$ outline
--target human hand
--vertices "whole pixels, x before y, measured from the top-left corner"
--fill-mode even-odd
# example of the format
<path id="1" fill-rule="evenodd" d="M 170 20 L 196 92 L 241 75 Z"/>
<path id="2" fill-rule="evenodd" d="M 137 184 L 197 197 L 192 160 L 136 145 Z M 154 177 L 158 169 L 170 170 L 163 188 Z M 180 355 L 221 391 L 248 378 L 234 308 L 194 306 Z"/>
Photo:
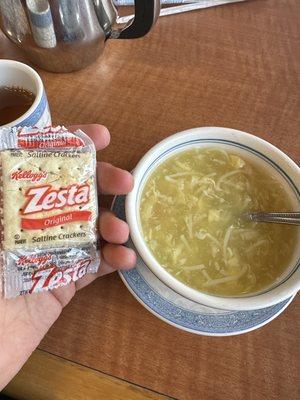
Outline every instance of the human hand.
<path id="1" fill-rule="evenodd" d="M 77 291 L 90 283 L 98 277 L 112 272 L 118 269 L 130 268 L 135 265 L 136 259 L 134 251 L 121 245 L 127 241 L 129 234 L 129 229 L 126 223 L 115 216 L 108 210 L 101 210 L 99 221 L 99 230 L 102 237 L 106 242 L 102 247 L 102 259 L 98 274 L 88 274 L 76 282 L 52 291 L 24 296 L 20 296 L 14 299 L 6 300 L 0 297 L 0 391 L 9 382 L 22 366 L 58 317 L 64 307 L 71 299 Z M 98 188 L 101 194 L 127 194 L 133 188 L 133 179 L 130 173 L 103 162 L 97 162 Z M 92 124 L 94 125 L 79 125 L 70 127 L 71 132 L 79 128 L 91 137 L 98 151 L 109 145 L 110 137 L 108 130 L 104 126 Z"/>

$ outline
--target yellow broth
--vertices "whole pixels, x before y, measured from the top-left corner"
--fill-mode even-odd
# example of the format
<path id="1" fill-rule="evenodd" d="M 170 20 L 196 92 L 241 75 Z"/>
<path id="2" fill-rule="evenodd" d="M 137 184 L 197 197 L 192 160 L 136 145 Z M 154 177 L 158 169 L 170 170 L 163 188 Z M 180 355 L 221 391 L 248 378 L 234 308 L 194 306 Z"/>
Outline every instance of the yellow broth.
<path id="1" fill-rule="evenodd" d="M 209 294 L 225 296 L 236 296 L 254 293 L 272 284 L 284 271 L 287 267 L 296 244 L 296 227 L 285 225 L 248 222 L 241 216 L 248 211 L 291 211 L 290 200 L 281 183 L 264 168 L 220 148 L 199 148 L 184 151 L 168 159 L 158 166 L 148 179 L 142 192 L 140 210 L 140 220 L 145 241 L 157 261 L 172 275 L 190 287 Z"/>

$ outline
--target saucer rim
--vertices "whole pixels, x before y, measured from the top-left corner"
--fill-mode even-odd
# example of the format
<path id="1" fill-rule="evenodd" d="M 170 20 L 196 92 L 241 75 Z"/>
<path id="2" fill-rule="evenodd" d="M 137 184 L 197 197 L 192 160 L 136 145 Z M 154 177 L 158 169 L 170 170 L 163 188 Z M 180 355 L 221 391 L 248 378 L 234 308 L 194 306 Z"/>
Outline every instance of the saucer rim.
<path id="1" fill-rule="evenodd" d="M 132 288 L 127 281 L 121 270 L 118 273 L 122 281 L 126 287 L 136 300 L 146 309 L 152 314 L 161 320 L 174 327 L 187 332 L 198 335 L 205 336 L 225 337 L 228 336 L 235 336 L 247 333 L 253 331 L 262 327 L 266 325 L 272 321 L 280 315 L 291 303 L 295 299 L 296 294 L 290 297 L 280 310 L 275 313 L 269 318 L 259 324 L 243 330 L 238 330 L 235 332 L 223 332 L 219 333 L 207 332 L 199 330 L 195 330 L 175 323 L 169 320 L 157 312 L 152 309 L 149 305 L 144 302 Z M 240 310 L 233 311 L 229 309 L 230 313 L 240 312 Z M 200 315 L 204 315 L 201 312 L 195 312 Z M 145 280 L 150 287 L 149 283 Z"/>
<path id="2" fill-rule="evenodd" d="M 139 303 L 147 310 L 153 315 L 170 325 L 178 329 L 194 334 L 204 336 L 213 336 L 218 337 L 235 336 L 247 333 L 253 331 L 266 325 L 272 321 L 280 315 L 291 303 L 294 299 L 297 293 L 295 293 L 289 298 L 281 302 L 277 303 L 277 305 L 285 301 L 287 302 L 276 312 L 271 316 L 262 322 L 258 324 L 245 329 L 233 331 L 216 333 L 218 332 L 208 332 L 200 330 L 197 330 L 183 326 L 168 319 L 151 308 L 134 290 L 130 285 L 126 279 L 124 274 L 129 271 L 123 270 L 125 271 L 119 270 L 118 273 L 122 281 L 128 290 Z M 120 199 L 120 200 L 125 199 L 125 195 L 116 195 L 113 199 L 111 206 L 111 210 L 115 212 L 114 208 L 117 200 Z M 224 310 L 230 313 L 241 312 L 241 310 Z M 142 277 L 148 286 L 153 290 L 153 288 L 145 278 L 146 277 Z M 262 310 L 261 308 L 256 310 L 244 310 L 251 312 Z M 140 257 L 144 265 L 149 269 L 149 267 L 145 264 L 144 260 Z M 206 313 L 194 312 L 199 315 L 203 315 Z M 168 300 L 160 294 L 156 294 L 166 300 Z M 130 238 L 127 243 L 130 248 L 133 246 L 129 246 Z M 184 298 L 178 292 L 177 295 Z M 135 268 L 139 274 L 138 267 Z M 209 307 L 215 309 L 221 311 L 217 308 Z M 175 303 L 174 306 L 179 308 Z M 270 306 L 272 307 L 277 306 L 276 305 Z M 116 213 L 117 217 L 119 215 Z M 151 270 L 149 271 L 153 274 Z M 134 246 L 133 241 L 132 244 Z M 174 289 L 168 288 L 172 290 Z M 124 206 L 125 209 L 125 203 Z"/>

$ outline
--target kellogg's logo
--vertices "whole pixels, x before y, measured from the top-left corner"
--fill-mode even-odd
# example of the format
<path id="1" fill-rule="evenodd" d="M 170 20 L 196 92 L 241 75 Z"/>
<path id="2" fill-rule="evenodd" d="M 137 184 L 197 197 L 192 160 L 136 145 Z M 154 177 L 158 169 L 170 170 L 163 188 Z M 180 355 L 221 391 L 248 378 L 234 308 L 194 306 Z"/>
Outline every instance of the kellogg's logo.
<path id="1" fill-rule="evenodd" d="M 52 259 L 52 255 L 48 253 L 49 254 L 33 255 L 25 256 L 21 256 L 17 261 L 17 265 L 24 266 L 34 264 L 36 264 L 40 266 L 43 266 L 50 262 Z"/>
<path id="2" fill-rule="evenodd" d="M 39 182 L 46 179 L 48 177 L 48 173 L 45 171 L 34 172 L 31 170 L 18 170 L 11 173 L 11 179 L 17 181 L 24 181 L 35 182 Z"/>

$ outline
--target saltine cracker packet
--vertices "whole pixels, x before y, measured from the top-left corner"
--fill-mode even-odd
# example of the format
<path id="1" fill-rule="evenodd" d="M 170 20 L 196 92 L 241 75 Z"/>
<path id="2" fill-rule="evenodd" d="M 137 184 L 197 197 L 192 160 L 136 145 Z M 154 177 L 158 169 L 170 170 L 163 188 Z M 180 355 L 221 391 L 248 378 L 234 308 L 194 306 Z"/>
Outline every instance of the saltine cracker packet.
<path id="1" fill-rule="evenodd" d="M 1 280 L 4 297 L 9 298 L 24 294 L 34 293 L 56 288 L 77 280 L 88 273 L 96 273 L 100 263 L 97 228 L 98 210 L 96 175 L 96 152 L 92 140 L 79 129 L 74 134 L 61 126 L 42 129 L 29 127 L 0 129 L 0 185 L 1 191 L 0 204 Z"/>

